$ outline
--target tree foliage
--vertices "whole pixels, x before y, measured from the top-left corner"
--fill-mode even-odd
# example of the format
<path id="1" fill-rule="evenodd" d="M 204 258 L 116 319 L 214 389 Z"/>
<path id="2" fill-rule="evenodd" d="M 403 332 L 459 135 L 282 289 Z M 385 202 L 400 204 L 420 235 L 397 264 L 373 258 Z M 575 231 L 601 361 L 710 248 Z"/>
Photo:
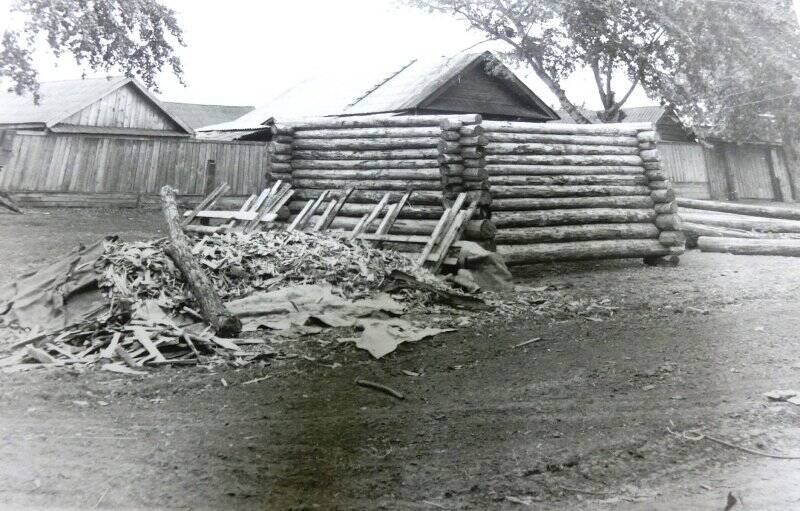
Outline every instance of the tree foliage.
<path id="1" fill-rule="evenodd" d="M 0 41 L 0 78 L 11 82 L 10 90 L 19 94 L 32 93 L 38 101 L 38 75 L 33 60 L 34 48 L 42 39 L 56 56 L 71 55 L 78 64 L 93 71 L 113 71 L 118 69 L 128 76 L 137 76 L 148 86 L 157 91 L 156 75 L 165 68 L 169 68 L 180 79 L 182 75 L 182 65 L 175 53 L 175 45 L 184 45 L 182 31 L 177 22 L 174 11 L 153 0 L 17 0 L 11 11 L 17 13 L 25 20 L 20 28 L 5 30 Z"/>
<path id="2" fill-rule="evenodd" d="M 600 99 L 604 108 L 600 116 L 602 120 L 615 121 L 622 118 L 620 109 L 638 85 L 655 82 L 661 77 L 671 58 L 663 40 L 663 29 L 650 15 L 638 8 L 635 0 L 478 0 L 408 0 L 412 5 L 457 15 L 493 40 L 505 41 L 511 49 L 504 58 L 518 62 L 531 68 L 556 96 L 566 111 L 578 122 L 590 122 L 566 94 L 560 83 L 578 68 L 587 67 L 592 70 Z M 626 76 L 631 83 L 618 95 L 611 84 L 615 76 Z"/>

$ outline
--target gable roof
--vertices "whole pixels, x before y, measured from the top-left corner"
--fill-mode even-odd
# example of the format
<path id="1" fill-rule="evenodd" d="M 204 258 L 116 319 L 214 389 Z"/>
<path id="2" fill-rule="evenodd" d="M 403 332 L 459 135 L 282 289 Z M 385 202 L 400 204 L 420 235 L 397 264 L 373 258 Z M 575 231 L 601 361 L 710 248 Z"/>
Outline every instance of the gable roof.
<path id="1" fill-rule="evenodd" d="M 50 128 L 113 92 L 129 84 L 136 89 L 157 109 L 163 113 L 181 129 L 187 133 L 193 133 L 192 128 L 180 119 L 168 112 L 154 96 L 134 78 L 117 76 L 115 77 L 45 82 L 40 82 L 40 92 L 41 98 L 39 104 L 34 104 L 32 94 L 18 95 L 12 92 L 0 93 L 0 124 L 27 125 L 35 125 Z"/>
<path id="2" fill-rule="evenodd" d="M 423 107 L 444 92 L 465 71 L 482 66 L 484 72 L 502 80 L 524 99 L 545 113 L 544 118 L 556 119 L 558 115 L 537 96 L 507 67 L 489 51 L 479 53 L 466 53 L 443 59 L 425 60 L 414 60 L 381 82 L 361 97 L 357 99 L 344 110 L 343 115 L 358 115 L 402 111 Z"/>
<path id="3" fill-rule="evenodd" d="M 234 120 L 255 109 L 251 106 L 215 105 L 172 102 L 163 102 L 162 100 L 161 104 L 172 116 L 180 118 L 193 129 Z"/>
<path id="4" fill-rule="evenodd" d="M 537 109 L 544 112 L 544 118 L 557 118 L 557 114 L 491 53 L 487 51 L 479 53 L 466 53 L 444 58 L 415 59 L 390 69 L 384 62 L 376 66 L 360 66 L 353 71 L 336 76 L 329 74 L 304 81 L 286 91 L 268 103 L 233 121 L 199 128 L 199 132 L 214 131 L 243 131 L 260 129 L 271 121 L 276 119 L 282 122 L 311 117 L 366 115 L 395 112 L 400 113 L 423 107 L 452 85 L 465 70 L 482 65 L 493 68 L 484 72 L 503 80 L 518 95 Z"/>

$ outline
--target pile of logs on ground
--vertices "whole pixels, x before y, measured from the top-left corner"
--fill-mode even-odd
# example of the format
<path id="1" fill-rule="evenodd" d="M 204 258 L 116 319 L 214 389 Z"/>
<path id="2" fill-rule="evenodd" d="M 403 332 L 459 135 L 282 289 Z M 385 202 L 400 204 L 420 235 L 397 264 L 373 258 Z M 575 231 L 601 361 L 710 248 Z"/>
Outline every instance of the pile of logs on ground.
<path id="1" fill-rule="evenodd" d="M 414 190 L 391 229 L 391 234 L 418 235 L 430 236 L 448 205 L 462 192 L 467 192 L 467 203 L 477 200 L 480 207 L 465 227 L 464 238 L 491 245 L 496 230 L 487 216 L 490 196 L 483 168 L 482 148 L 486 141 L 481 136 L 480 115 L 459 115 L 455 116 L 373 116 L 317 119 L 273 126 L 273 139 L 269 146 L 272 178 L 291 183 L 296 192 L 288 206 L 292 215 L 298 215 L 309 199 L 315 199 L 328 189 L 331 199 L 353 190 L 330 227 L 336 229 L 353 230 L 364 215 L 370 213 L 390 193 L 388 203 L 397 203 L 408 190 Z"/>
<path id="2" fill-rule="evenodd" d="M 684 250 L 684 239 L 679 227 L 674 193 L 662 170 L 652 124 L 579 125 L 485 121 L 481 125 L 486 141 L 485 160 L 492 201 L 492 218 L 498 229 L 496 240 L 498 250 L 510 265 L 562 260 L 641 257 L 648 263 L 657 263 L 663 256 L 678 255 Z"/>
<path id="3" fill-rule="evenodd" d="M 705 252 L 719 252 L 746 255 L 765 255 L 800 256 L 800 210 L 787 207 L 689 199 L 679 198 L 677 202 L 682 222 L 682 230 L 686 234 L 688 247 L 696 247 Z"/>

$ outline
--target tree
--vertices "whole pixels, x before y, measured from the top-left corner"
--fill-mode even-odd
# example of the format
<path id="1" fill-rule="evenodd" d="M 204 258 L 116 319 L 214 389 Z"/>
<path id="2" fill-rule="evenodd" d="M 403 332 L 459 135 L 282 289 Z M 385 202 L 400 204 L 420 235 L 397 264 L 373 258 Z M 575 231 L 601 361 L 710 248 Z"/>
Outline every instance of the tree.
<path id="1" fill-rule="evenodd" d="M 137 76 L 149 87 L 158 91 L 156 76 L 167 66 L 181 80 L 183 71 L 180 60 L 175 54 L 175 44 L 183 46 L 182 31 L 177 22 L 174 11 L 160 4 L 158 0 L 17 0 L 10 11 L 21 14 L 23 21 L 21 28 L 6 30 L 0 41 L 0 79 L 10 82 L 9 90 L 19 94 L 32 93 L 35 101 L 39 99 L 38 75 L 33 62 L 33 52 L 36 44 L 42 39 L 56 56 L 71 55 L 79 65 L 87 67 L 93 71 L 111 71 L 119 68 L 126 76 Z"/>
<path id="2" fill-rule="evenodd" d="M 585 66 L 592 70 L 603 109 L 599 116 L 604 121 L 619 121 L 622 117 L 621 108 L 637 86 L 660 79 L 671 58 L 662 38 L 664 29 L 645 11 L 637 5 L 648 0 L 498 0 L 407 0 L 410 4 L 459 16 L 493 40 L 503 41 L 511 47 L 505 58 L 530 67 L 555 95 L 563 107 L 574 120 L 583 123 L 590 122 L 560 86 L 560 82 L 577 69 Z M 612 88 L 612 78 L 620 75 L 628 77 L 630 83 L 623 94 L 619 95 Z"/>
<path id="3" fill-rule="evenodd" d="M 796 197 L 800 195 L 800 90 L 800 28 L 790 0 L 758 0 L 730 2 L 706 2 L 699 0 L 672 0 L 668 2 L 652 2 L 649 13 L 664 30 L 673 60 L 670 75 L 652 83 L 651 92 L 671 104 L 682 118 L 695 127 L 704 127 L 710 135 L 740 141 L 782 141 L 787 155 Z"/>

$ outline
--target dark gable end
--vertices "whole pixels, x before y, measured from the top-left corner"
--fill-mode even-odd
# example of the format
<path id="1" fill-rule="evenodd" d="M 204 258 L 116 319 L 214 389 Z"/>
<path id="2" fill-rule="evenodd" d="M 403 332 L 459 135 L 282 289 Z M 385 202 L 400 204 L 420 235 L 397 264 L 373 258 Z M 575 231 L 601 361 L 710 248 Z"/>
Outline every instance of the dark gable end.
<path id="1" fill-rule="evenodd" d="M 433 95 L 425 100 L 416 110 L 420 113 L 480 113 L 485 119 L 538 121 L 545 122 L 557 118 L 556 114 L 510 72 L 496 74 L 487 70 L 487 58 L 478 58 L 461 72 L 452 78 Z"/>

